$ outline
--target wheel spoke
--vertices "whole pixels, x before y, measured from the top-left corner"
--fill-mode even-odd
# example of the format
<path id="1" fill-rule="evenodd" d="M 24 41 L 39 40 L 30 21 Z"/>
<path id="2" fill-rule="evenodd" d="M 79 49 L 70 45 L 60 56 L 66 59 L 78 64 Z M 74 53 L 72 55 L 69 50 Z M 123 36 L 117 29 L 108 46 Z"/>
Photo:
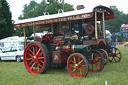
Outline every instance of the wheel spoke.
<path id="1" fill-rule="evenodd" d="M 75 62 L 71 60 L 70 62 L 73 62 L 71 63 L 77 64 Z"/>
<path id="2" fill-rule="evenodd" d="M 35 49 L 37 53 L 37 46 L 35 46 Z"/>
<path id="3" fill-rule="evenodd" d="M 100 60 L 97 60 L 97 62 L 102 62 L 101 58 Z"/>
<path id="4" fill-rule="evenodd" d="M 78 62 L 80 62 L 80 57 L 78 57 Z"/>
<path id="5" fill-rule="evenodd" d="M 41 47 L 36 54 L 36 56 L 37 56 L 39 52 L 41 49 Z"/>
<path id="6" fill-rule="evenodd" d="M 82 70 L 84 73 L 85 70 L 81 68 L 79 68 L 81 72 Z"/>
<path id="7" fill-rule="evenodd" d="M 76 71 L 76 67 L 73 71 L 73 72 Z"/>
<path id="8" fill-rule="evenodd" d="M 115 53 L 119 52 L 117 51 L 119 50 L 115 49 Z"/>
<path id="9" fill-rule="evenodd" d="M 115 57 L 112 58 L 115 60 L 116 63 L 117 61 L 115 58 Z"/>
<path id="10" fill-rule="evenodd" d="M 35 55 L 35 50 L 33 46 L 33 52 Z"/>
<path id="11" fill-rule="evenodd" d="M 39 72 L 39 64 L 37 64 L 38 70 Z"/>
<path id="12" fill-rule="evenodd" d="M 29 64 L 29 67 L 31 65 L 33 61 L 32 60 Z"/>
<path id="13" fill-rule="evenodd" d="M 38 57 L 38 59 L 44 59 L 44 57 Z"/>
<path id="14" fill-rule="evenodd" d="M 74 65 L 70 65 L 70 67 L 74 67 Z"/>
<path id="15" fill-rule="evenodd" d="M 117 56 L 116 56 L 119 60 L 121 58 Z"/>
<path id="16" fill-rule="evenodd" d="M 27 58 L 27 60 L 32 60 L 32 58 Z"/>
<path id="17" fill-rule="evenodd" d="M 43 64 L 45 63 L 41 60 L 39 61 Z"/>
<path id="18" fill-rule="evenodd" d="M 113 61 L 114 57 L 112 57 L 111 61 Z"/>
<path id="19" fill-rule="evenodd" d="M 33 54 L 34 54 L 31 50 L 30 48 L 29 51 Z"/>
<path id="20" fill-rule="evenodd" d="M 86 65 L 81 65 L 81 67 L 86 67 Z"/>
<path id="21" fill-rule="evenodd" d="M 77 67 L 76 69 L 76 76 L 77 74 Z"/>
<path id="22" fill-rule="evenodd" d="M 95 65 L 100 67 L 101 66 L 97 63 L 95 63 Z"/>
<path id="23" fill-rule="evenodd" d="M 92 71 L 93 69 L 93 62 L 92 64 Z"/>
<path id="24" fill-rule="evenodd" d="M 42 52 L 38 55 L 41 56 L 43 53 Z"/>
<path id="25" fill-rule="evenodd" d="M 75 57 L 73 58 L 75 63 L 76 63 L 76 61 Z"/>
<path id="26" fill-rule="evenodd" d="M 34 62 L 30 69 L 32 70 L 34 65 L 36 64 Z"/>
<path id="27" fill-rule="evenodd" d="M 120 54 L 121 53 L 117 53 L 116 55 Z"/>
<path id="28" fill-rule="evenodd" d="M 82 60 L 77 64 L 81 64 L 83 62 L 83 58 Z"/>
<path id="29" fill-rule="evenodd" d="M 38 62 L 38 64 L 42 69 L 42 67 Z"/>
<path id="30" fill-rule="evenodd" d="M 28 53 L 30 57 L 34 57 L 29 53 Z"/>
<path id="31" fill-rule="evenodd" d="M 80 75 L 82 75 L 82 72 L 80 68 Z"/>
<path id="32" fill-rule="evenodd" d="M 35 65 L 35 71 L 36 69 L 36 63 Z"/>

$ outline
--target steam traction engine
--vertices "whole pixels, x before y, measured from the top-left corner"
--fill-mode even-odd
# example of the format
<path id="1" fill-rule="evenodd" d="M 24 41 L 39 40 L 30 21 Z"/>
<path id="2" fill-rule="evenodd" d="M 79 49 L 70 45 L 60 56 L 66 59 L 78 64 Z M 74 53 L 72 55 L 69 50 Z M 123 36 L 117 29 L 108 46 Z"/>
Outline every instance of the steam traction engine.
<path id="1" fill-rule="evenodd" d="M 37 17 L 36 19 L 29 22 L 25 21 L 27 23 L 21 23 L 22 21 L 18 23 L 15 24 L 15 27 L 22 27 L 33 25 L 37 25 L 41 28 L 51 28 L 51 32 L 48 33 L 41 37 L 42 38 L 35 39 L 35 41 L 28 44 L 27 45 L 24 52 L 24 63 L 27 70 L 31 73 L 36 74 L 45 73 L 49 67 L 61 69 L 65 68 L 67 65 L 67 68 L 70 74 L 75 77 L 82 77 L 87 75 L 88 71 L 95 72 L 99 72 L 103 70 L 105 63 L 105 59 L 108 59 L 108 53 L 112 53 L 107 49 L 106 50 L 107 45 L 105 37 L 105 25 L 104 20 L 113 19 L 114 16 L 112 11 L 108 8 L 103 6 L 98 6 L 93 9 L 93 12 L 88 13 L 84 13 L 84 10 L 79 10 L 76 12 L 67 12 L 66 15 L 62 13 L 53 15 L 42 16 L 45 19 L 36 21 Z M 66 27 L 67 25 L 69 29 L 66 32 L 66 28 L 63 33 L 61 28 L 61 31 L 59 28 L 58 33 L 54 32 L 54 27 L 60 27 L 58 28 Z M 76 23 L 80 33 L 76 33 L 72 28 L 75 28 Z M 97 21 L 101 21 L 101 27 L 97 22 Z M 48 17 L 52 17 L 52 19 L 50 18 Z"/>

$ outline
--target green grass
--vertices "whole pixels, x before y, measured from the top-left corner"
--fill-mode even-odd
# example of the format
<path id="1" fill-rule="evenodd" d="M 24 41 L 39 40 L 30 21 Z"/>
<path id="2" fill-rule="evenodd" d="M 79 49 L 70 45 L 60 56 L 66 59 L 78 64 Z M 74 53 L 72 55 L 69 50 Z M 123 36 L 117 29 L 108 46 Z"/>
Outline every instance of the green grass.
<path id="1" fill-rule="evenodd" d="M 116 46 L 121 50 L 122 54 L 122 58 L 121 62 L 117 63 L 110 63 L 110 62 L 105 66 L 103 71 L 101 72 L 95 73 L 91 72 L 90 71 L 86 77 L 79 78 L 73 77 L 69 74 L 67 68 L 61 70 L 55 69 L 49 69 L 45 74 L 33 75 L 35 74 L 30 74 L 26 69 L 23 62 L 19 63 L 10 61 L 6 61 L 0 62 L 0 85 L 105 85 L 105 81 L 107 80 L 108 81 L 108 85 L 127 85 L 128 83 L 128 46 L 127 48 L 122 46 Z"/>

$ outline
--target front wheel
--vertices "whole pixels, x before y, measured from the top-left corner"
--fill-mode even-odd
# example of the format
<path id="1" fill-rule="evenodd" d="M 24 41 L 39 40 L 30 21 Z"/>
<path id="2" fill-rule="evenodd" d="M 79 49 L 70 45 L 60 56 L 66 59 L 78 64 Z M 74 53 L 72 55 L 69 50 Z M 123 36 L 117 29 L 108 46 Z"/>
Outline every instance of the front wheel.
<path id="1" fill-rule="evenodd" d="M 88 64 L 88 62 L 85 56 L 79 53 L 74 53 L 70 55 L 67 61 L 67 67 L 70 74 L 75 77 L 85 77 L 88 73 L 89 69 Z"/>
<path id="2" fill-rule="evenodd" d="M 26 68 L 30 73 L 35 74 L 45 73 L 48 68 L 50 64 L 50 57 L 47 47 L 43 44 L 39 42 L 33 42 L 29 44 L 28 44 L 26 48 L 25 47 L 24 56 L 24 63 Z"/>
<path id="3" fill-rule="evenodd" d="M 101 54 L 102 53 L 96 50 L 93 50 L 89 59 L 89 71 L 94 72 L 99 72 L 103 70 L 105 63 L 103 55 Z"/>
<path id="4" fill-rule="evenodd" d="M 17 62 L 21 62 L 21 57 L 19 56 L 17 56 L 16 59 Z"/>

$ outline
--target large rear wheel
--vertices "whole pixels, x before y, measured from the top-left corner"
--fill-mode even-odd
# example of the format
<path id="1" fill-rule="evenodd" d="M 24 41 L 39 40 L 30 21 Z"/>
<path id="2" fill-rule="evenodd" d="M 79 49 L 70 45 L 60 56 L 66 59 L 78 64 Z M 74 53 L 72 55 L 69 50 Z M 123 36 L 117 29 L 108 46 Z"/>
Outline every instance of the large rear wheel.
<path id="1" fill-rule="evenodd" d="M 89 71 L 94 72 L 99 72 L 103 70 L 105 63 L 103 55 L 101 54 L 102 53 L 96 50 L 93 50 L 91 54 L 91 57 L 89 59 Z"/>
<path id="2" fill-rule="evenodd" d="M 70 74 L 75 77 L 85 77 L 87 74 L 89 70 L 88 63 L 88 62 L 85 56 L 79 53 L 74 53 L 70 55 L 67 62 L 67 67 Z"/>
<path id="3" fill-rule="evenodd" d="M 43 44 L 39 42 L 33 42 L 29 44 L 28 44 L 26 48 L 25 47 L 24 56 L 24 63 L 26 68 L 30 73 L 37 74 L 46 72 L 46 71 L 48 68 L 50 64 L 50 58 L 49 53 L 47 47 Z"/>

